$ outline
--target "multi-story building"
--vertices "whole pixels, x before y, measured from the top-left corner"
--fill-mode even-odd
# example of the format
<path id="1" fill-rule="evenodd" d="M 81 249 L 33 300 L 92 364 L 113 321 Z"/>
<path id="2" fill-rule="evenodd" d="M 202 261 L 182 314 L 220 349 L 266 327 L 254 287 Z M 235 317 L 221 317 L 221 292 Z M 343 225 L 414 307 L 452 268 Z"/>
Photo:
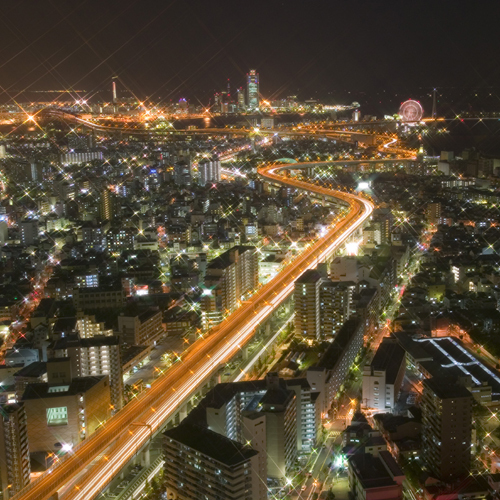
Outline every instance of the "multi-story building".
<path id="1" fill-rule="evenodd" d="M 73 291 L 73 302 L 76 309 L 84 311 L 89 310 L 101 309 L 105 308 L 110 309 L 115 308 L 117 309 L 123 307 L 125 300 L 125 291 L 120 287 L 103 287 L 81 288 L 75 288 Z"/>
<path id="2" fill-rule="evenodd" d="M 27 420 L 25 409 L 23 404 L 14 403 L 0 406 L 0 472 L 1 488 L 4 500 L 14 495 L 30 483 L 30 475 L 31 471 L 28 439 Z"/>
<path id="3" fill-rule="evenodd" d="M 351 308 L 352 298 L 355 286 L 354 282 L 340 282 L 327 279 L 323 279 L 320 290 L 320 313 L 321 339 L 333 339 L 345 322 L 349 319 L 351 312 Z"/>
<path id="4" fill-rule="evenodd" d="M 48 383 L 37 383 L 27 384 L 22 399 L 26 411 L 28 426 L 28 437 L 30 453 L 41 452 L 45 453 L 59 451 L 62 447 L 68 449 L 77 444 L 90 435 L 111 416 L 110 385 L 108 375 L 72 378 L 71 367 L 71 361 L 67 358 L 60 358 L 47 362 L 47 371 Z"/>
<path id="5" fill-rule="evenodd" d="M 165 473 L 167 498 L 190 500 L 202 498 L 209 500 L 265 500 L 267 496 L 267 488 L 262 487 L 261 479 L 258 475 L 259 468 L 258 459 L 259 453 L 250 446 L 244 445 L 203 427 L 184 422 L 179 426 L 164 432 Z"/>
<path id="6" fill-rule="evenodd" d="M 103 336 L 109 336 L 113 335 L 113 330 L 105 327 L 105 323 L 96 321 L 95 315 L 88 315 L 81 312 L 77 312 L 76 323 L 76 329 L 78 333 L 81 338 L 87 338 Z"/>
<path id="7" fill-rule="evenodd" d="M 349 459 L 348 466 L 348 476 L 351 498 L 358 500 L 373 500 L 377 499 L 392 500 L 403 500 L 403 483 L 405 476 L 402 470 L 392 456 L 389 451 L 384 450 L 374 453 L 356 453 Z"/>
<path id="8" fill-rule="evenodd" d="M 422 454 L 424 462 L 432 475 L 441 480 L 449 482 L 469 475 L 471 466 L 472 403 L 473 399 L 471 393 L 464 387 L 444 378 L 435 377 L 423 381 L 423 395 L 421 404 L 422 414 Z"/>
<path id="9" fill-rule="evenodd" d="M 113 195 L 109 189 L 105 189 L 100 193 L 99 204 L 99 218 L 103 221 L 110 221 L 114 219 L 116 214 L 116 206 L 115 208 L 116 201 Z"/>
<path id="10" fill-rule="evenodd" d="M 64 165 L 69 165 L 73 164 L 86 163 L 95 160 L 102 160 L 103 156 L 102 151 L 82 151 L 80 152 L 71 152 L 64 154 L 60 155 L 60 162 Z"/>
<path id="11" fill-rule="evenodd" d="M 255 247 L 249 246 L 235 246 L 210 262 L 207 266 L 205 277 L 205 289 L 201 301 L 203 325 L 205 329 L 222 321 L 224 315 L 229 314 L 237 308 L 240 301 L 255 291 L 259 284 L 258 267 L 258 258 Z"/>
<path id="12" fill-rule="evenodd" d="M 174 164 L 174 170 L 173 174 L 174 178 L 174 181 L 177 186 L 182 186 L 187 187 L 191 186 L 192 182 L 192 177 L 191 162 L 189 159 L 187 160 L 182 159 Z"/>
<path id="13" fill-rule="evenodd" d="M 103 252 L 106 248 L 106 238 L 105 234 L 107 229 L 107 225 L 103 224 L 86 223 L 80 228 L 81 234 L 81 241 L 83 241 L 85 251 L 87 252 L 93 250 L 99 252 Z"/>
<path id="14" fill-rule="evenodd" d="M 328 412 L 337 394 L 343 385 L 350 368 L 355 360 L 363 345 L 364 323 L 356 319 L 349 319 L 340 330 L 334 340 L 328 347 L 317 364 L 307 370 L 307 379 L 313 392 L 319 392 L 320 406 L 322 413 Z"/>
<path id="15" fill-rule="evenodd" d="M 365 365 L 363 373 L 362 398 L 362 406 L 374 409 L 381 412 L 391 412 L 393 409 L 397 400 L 404 377 L 406 366 L 406 358 L 404 349 L 398 343 L 395 339 L 391 339 L 385 338 L 380 345 L 370 365 Z"/>
<path id="16" fill-rule="evenodd" d="M 25 246 L 29 246 L 34 244 L 38 238 L 38 221 L 34 220 L 28 220 L 24 220 L 19 223 L 21 244 Z"/>
<path id="17" fill-rule="evenodd" d="M 219 384 L 207 394 L 194 410 L 187 416 L 187 421 L 204 426 L 237 442 L 249 442 L 260 454 L 263 461 L 260 465 L 264 472 L 259 477 L 268 478 L 283 479 L 290 469 L 298 453 L 309 453 L 316 442 L 321 418 L 318 394 L 313 392 L 306 379 L 282 380 L 275 373 L 271 373 L 263 380 Z"/>
<path id="18" fill-rule="evenodd" d="M 128 250 L 133 250 L 134 248 L 135 237 L 137 236 L 137 230 L 133 228 L 119 227 L 113 227 L 108 230 L 106 234 L 106 238 L 107 250 L 112 253 L 125 251 Z"/>
<path id="19" fill-rule="evenodd" d="M 111 402 L 113 406 L 114 411 L 121 409 L 123 402 L 123 381 L 119 342 L 119 338 L 115 336 L 95 336 L 87 338 L 81 338 L 77 335 L 64 337 L 51 343 L 48 348 L 50 355 L 55 358 L 69 358 L 71 362 L 72 373 L 76 376 L 81 377 L 104 375 L 108 375 L 110 383 Z"/>
<path id="20" fill-rule="evenodd" d="M 134 316 L 128 316 L 124 313 L 118 317 L 118 330 L 117 334 L 123 343 L 133 345 L 142 345 L 146 346 L 155 345 L 158 340 L 166 333 L 162 325 L 162 314 L 160 310 L 150 309 Z"/>
<path id="21" fill-rule="evenodd" d="M 321 305 L 320 295 L 322 280 L 320 273 L 315 270 L 306 270 L 295 282 L 294 294 L 295 312 L 295 329 L 296 335 L 300 338 L 304 338 L 312 341 L 321 339 L 320 307 Z"/>
<path id="22" fill-rule="evenodd" d="M 247 75 L 247 110 L 254 110 L 258 109 L 260 104 L 259 89 L 259 75 L 256 71 L 252 69 Z"/>
<path id="23" fill-rule="evenodd" d="M 74 283 L 75 287 L 80 288 L 90 288 L 99 287 L 99 274 L 96 272 L 89 272 L 85 273 L 77 274 L 74 277 Z"/>
<path id="24" fill-rule="evenodd" d="M 204 186 L 208 183 L 215 183 L 220 182 L 220 161 L 216 158 L 204 158 L 198 163 L 198 167 L 199 181 L 200 186 Z"/>
<path id="25" fill-rule="evenodd" d="M 441 216 L 441 204 L 440 202 L 436 202 L 434 203 L 429 203 L 426 208 L 425 210 L 425 214 L 427 222 L 431 224 L 435 224 L 435 225 L 439 224 Z"/>

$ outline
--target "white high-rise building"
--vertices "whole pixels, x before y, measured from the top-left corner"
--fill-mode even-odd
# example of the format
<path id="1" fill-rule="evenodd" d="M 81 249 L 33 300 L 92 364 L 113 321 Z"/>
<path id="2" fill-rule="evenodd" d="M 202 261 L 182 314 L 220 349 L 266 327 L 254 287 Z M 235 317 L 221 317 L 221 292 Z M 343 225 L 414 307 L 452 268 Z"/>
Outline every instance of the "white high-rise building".
<path id="1" fill-rule="evenodd" d="M 198 163 L 199 183 L 201 186 L 205 186 L 208 183 L 213 183 L 220 182 L 220 161 L 215 158 L 213 159 L 204 159 Z"/>

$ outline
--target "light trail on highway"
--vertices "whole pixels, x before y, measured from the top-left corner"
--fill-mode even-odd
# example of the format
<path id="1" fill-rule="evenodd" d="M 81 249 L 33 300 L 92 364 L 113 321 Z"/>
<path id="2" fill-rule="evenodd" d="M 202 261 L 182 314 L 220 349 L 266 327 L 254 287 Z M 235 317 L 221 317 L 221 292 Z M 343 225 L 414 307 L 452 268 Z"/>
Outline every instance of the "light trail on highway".
<path id="1" fill-rule="evenodd" d="M 326 188 L 293 178 L 281 176 L 278 172 L 285 169 L 311 168 L 312 163 L 264 166 L 258 169 L 258 173 L 270 182 L 300 189 L 349 206 L 350 210 L 345 218 L 330 228 L 326 235 L 312 244 L 299 255 L 281 272 L 268 283 L 260 288 L 250 299 L 202 338 L 191 345 L 182 355 L 181 361 L 176 363 L 135 400 L 127 405 L 92 435 L 63 457 L 59 463 L 15 496 L 16 500 L 45 500 L 64 487 L 64 498 L 74 500 L 89 500 L 96 497 L 109 483 L 123 467 L 182 406 L 219 367 L 235 355 L 253 335 L 257 327 L 273 313 L 293 292 L 295 280 L 305 271 L 314 267 L 329 256 L 369 217 L 373 210 L 373 204 L 363 197 Z"/>

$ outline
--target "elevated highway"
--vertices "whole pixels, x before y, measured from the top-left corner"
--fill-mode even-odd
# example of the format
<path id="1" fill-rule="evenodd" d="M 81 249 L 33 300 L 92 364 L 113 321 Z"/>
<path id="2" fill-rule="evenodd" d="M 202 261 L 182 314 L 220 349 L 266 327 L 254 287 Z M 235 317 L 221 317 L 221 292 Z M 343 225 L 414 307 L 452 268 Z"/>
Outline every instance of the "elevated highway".
<path id="1" fill-rule="evenodd" d="M 325 236 L 319 239 L 293 260 L 286 268 L 267 284 L 263 286 L 244 304 L 203 338 L 195 342 L 183 353 L 180 361 L 175 364 L 147 390 L 105 423 L 101 428 L 63 457 L 59 463 L 51 468 L 13 498 L 17 500 L 46 500 L 61 490 L 65 499 L 88 500 L 95 498 L 122 468 L 152 437 L 164 427 L 166 421 L 178 412 L 188 399 L 218 370 L 219 366 L 234 356 L 253 335 L 256 329 L 293 292 L 294 282 L 305 270 L 315 267 L 318 261 L 324 260 L 350 236 L 370 215 L 373 209 L 372 203 L 365 198 L 348 193 L 337 191 L 280 175 L 282 169 L 310 168 L 311 164 L 273 165 L 259 168 L 257 173 L 267 180 L 299 189 L 324 197 L 338 200 L 350 208 L 345 218 L 331 227 Z"/>

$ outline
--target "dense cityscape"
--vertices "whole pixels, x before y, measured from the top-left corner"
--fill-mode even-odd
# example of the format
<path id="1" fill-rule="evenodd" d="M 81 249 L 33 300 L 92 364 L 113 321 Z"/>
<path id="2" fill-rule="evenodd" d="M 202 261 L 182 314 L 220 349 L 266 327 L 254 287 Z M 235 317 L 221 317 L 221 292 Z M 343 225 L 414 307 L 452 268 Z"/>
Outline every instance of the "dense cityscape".
<path id="1" fill-rule="evenodd" d="M 199 46 L 199 32 L 176 49 L 185 62 L 166 55 L 173 76 L 160 85 L 157 74 L 144 69 L 170 32 L 147 44 L 143 35 L 162 21 L 184 23 L 179 6 L 156 2 L 153 14 L 126 0 L 120 13 L 106 5 L 94 15 L 99 31 L 78 31 L 78 7 L 36 7 L 25 20 L 34 33 L 0 51 L 0 66 L 10 70 L 0 77 L 0 485 L 2 500 L 423 500 L 500 499 L 500 160 L 498 88 L 486 81 L 436 85 L 402 83 L 356 87 L 344 60 L 349 88 L 326 84 L 315 57 L 306 63 L 284 21 L 293 14 L 284 13 L 274 35 L 255 41 L 256 63 L 246 64 L 225 39 L 233 32 L 199 8 L 190 20 L 203 29 L 206 46 Z M 268 48 L 277 63 L 275 47 L 280 39 L 281 68 L 294 50 L 297 75 L 287 81 L 260 51 Z M 130 37 L 108 54 L 98 42 L 105 31 Z M 145 73 L 133 76 L 119 55 L 123 50 Z M 264 16 L 259 11 L 242 24 L 242 34 Z M 12 20 L 20 18 L 24 7 L 11 6 Z M 50 45 L 65 34 L 68 48 Z M 304 46 L 312 55 L 317 33 Z M 245 39 L 236 45 L 245 53 L 250 43 Z M 129 31 L 134 15 L 142 28 Z M 480 55 L 476 73 L 487 67 Z M 211 74 L 200 84 L 200 69 Z M 301 6 L 293 16 L 311 14 Z M 463 49 L 464 61 L 477 56 Z M 473 10 L 469 30 L 477 29 Z M 188 66 L 200 68 L 186 77 Z M 405 41 L 394 53 L 410 47 Z"/>

